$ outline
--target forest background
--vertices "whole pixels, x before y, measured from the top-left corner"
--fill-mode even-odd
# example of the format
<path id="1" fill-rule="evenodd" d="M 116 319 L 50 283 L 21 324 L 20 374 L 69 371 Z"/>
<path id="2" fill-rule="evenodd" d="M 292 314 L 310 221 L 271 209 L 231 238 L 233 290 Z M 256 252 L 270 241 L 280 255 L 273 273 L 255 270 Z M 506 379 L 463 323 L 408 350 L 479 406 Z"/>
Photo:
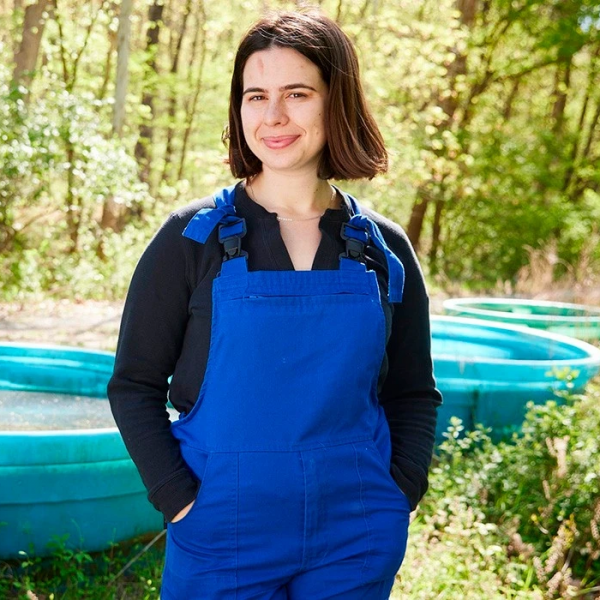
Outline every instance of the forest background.
<path id="1" fill-rule="evenodd" d="M 322 0 L 320 7 L 342 25 L 358 47 L 366 91 L 391 154 L 389 173 L 370 182 L 344 184 L 347 189 L 405 227 L 432 285 L 447 290 L 488 290 L 529 295 L 544 288 L 562 291 L 562 300 L 576 299 L 598 285 L 600 253 L 600 2 L 589 0 Z M 87 0 L 0 0 L 0 299 L 13 300 L 40 296 L 123 299 L 134 265 L 149 238 L 171 210 L 231 182 L 221 136 L 227 117 L 228 88 L 235 47 L 244 30 L 266 7 L 290 7 L 305 4 L 261 0 Z"/>
<path id="2" fill-rule="evenodd" d="M 340 23 L 357 45 L 366 91 L 390 152 L 390 172 L 369 182 L 344 182 L 342 187 L 404 226 L 418 253 L 434 296 L 478 292 L 600 302 L 600 0 L 324 0 L 315 3 Z M 97 316 L 112 322 L 102 347 L 113 350 L 120 306 L 140 253 L 170 211 L 231 182 L 220 137 L 227 119 L 228 87 L 235 48 L 243 32 L 265 9 L 304 6 L 303 2 L 256 0 L 0 0 L 0 322 L 8 324 L 8 339 L 17 339 L 20 330 L 9 327 L 25 309 L 38 306 L 45 315 L 52 299 L 68 322 L 87 301 L 111 301 L 115 304 L 90 303 Z M 562 406 L 531 407 L 521 438 L 494 445 L 482 430 L 463 437 L 460 424 L 454 422 L 432 465 L 430 490 L 413 519 L 408 553 L 393 598 L 470 600 L 600 598 L 600 386 L 595 381 L 582 398 L 565 396 Z M 19 565 L 0 561 L 0 596 L 14 598 L 157 598 L 161 565 L 160 542 L 130 563 L 126 546 L 94 557 L 57 546 L 54 563 L 27 556 Z M 85 342 L 78 331 L 46 329 L 53 341 Z"/>

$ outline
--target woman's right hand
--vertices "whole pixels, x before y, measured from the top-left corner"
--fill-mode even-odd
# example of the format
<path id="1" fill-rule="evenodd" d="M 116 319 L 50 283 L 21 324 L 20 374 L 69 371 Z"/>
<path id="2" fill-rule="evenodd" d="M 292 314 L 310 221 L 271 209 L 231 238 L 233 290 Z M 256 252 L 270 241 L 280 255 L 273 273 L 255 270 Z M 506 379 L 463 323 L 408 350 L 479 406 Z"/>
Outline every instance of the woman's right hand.
<path id="1" fill-rule="evenodd" d="M 179 521 L 185 517 L 190 511 L 192 507 L 195 502 L 195 500 L 194 500 L 183 508 L 180 512 L 176 514 L 174 518 L 172 519 L 171 523 L 175 523 Z"/>

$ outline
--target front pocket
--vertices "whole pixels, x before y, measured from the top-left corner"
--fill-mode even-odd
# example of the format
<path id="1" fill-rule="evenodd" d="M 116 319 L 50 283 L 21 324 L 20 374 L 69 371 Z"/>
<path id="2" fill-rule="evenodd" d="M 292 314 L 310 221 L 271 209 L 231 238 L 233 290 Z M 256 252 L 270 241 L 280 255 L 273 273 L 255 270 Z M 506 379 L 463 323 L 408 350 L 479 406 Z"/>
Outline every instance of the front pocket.
<path id="1" fill-rule="evenodd" d="M 394 490 L 405 500 L 407 500 L 406 494 L 400 489 L 390 471 L 391 465 L 386 465 L 384 460 L 375 442 L 368 442 L 367 447 L 368 453 L 374 456 L 375 460 L 381 468 L 381 475 L 389 484 L 393 485 Z"/>
<path id="2" fill-rule="evenodd" d="M 237 453 L 213 453 L 207 454 L 185 447 L 184 458 L 196 474 L 197 463 L 193 460 L 206 456 L 205 466 L 200 488 L 196 501 L 189 513 L 178 522 L 169 524 L 169 542 L 173 547 L 171 555 L 186 555 L 188 560 L 194 561 L 196 573 L 217 573 L 224 574 L 234 567 L 235 552 L 237 501 Z M 177 565 L 172 565 L 171 569 L 178 570 Z"/>
<path id="3" fill-rule="evenodd" d="M 361 489 L 361 496 L 369 531 L 369 553 L 363 572 L 363 580 L 370 581 L 392 578 L 398 570 L 404 556 L 410 519 L 410 505 L 406 497 L 394 481 L 375 443 L 368 441 L 356 446 Z"/>
<path id="4" fill-rule="evenodd" d="M 197 510 L 200 505 L 205 487 L 205 482 L 209 466 L 211 455 L 199 451 L 194 449 L 188 449 L 187 456 L 183 456 L 187 465 L 194 474 L 200 483 L 196 497 L 190 510 L 183 518 L 176 522 L 169 523 L 172 527 L 176 527 L 182 524 L 190 518 L 192 514 Z"/>

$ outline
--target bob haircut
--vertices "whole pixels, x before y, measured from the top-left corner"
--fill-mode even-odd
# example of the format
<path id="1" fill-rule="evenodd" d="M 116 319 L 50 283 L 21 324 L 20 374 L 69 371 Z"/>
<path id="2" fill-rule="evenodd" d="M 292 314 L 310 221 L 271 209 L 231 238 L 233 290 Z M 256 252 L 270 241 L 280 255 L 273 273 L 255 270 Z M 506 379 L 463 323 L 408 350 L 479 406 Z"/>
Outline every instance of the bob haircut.
<path id="1" fill-rule="evenodd" d="M 223 142 L 229 141 L 229 155 L 227 161 L 235 178 L 249 178 L 261 172 L 263 163 L 250 151 L 243 134 L 241 115 L 241 107 L 243 96 L 243 73 L 247 60 L 253 53 L 275 47 L 294 49 L 306 57 L 319 68 L 322 78 L 328 86 L 328 101 L 326 109 L 325 126 L 327 142 L 323 151 L 318 170 L 318 176 L 322 179 L 351 179 L 371 178 L 387 170 L 388 158 L 381 133 L 367 106 L 360 80 L 358 59 L 351 41 L 334 21 L 314 10 L 303 12 L 277 12 L 269 14 L 252 26 L 240 43 L 235 60 L 231 84 L 229 111 L 229 124 L 223 135 Z"/>

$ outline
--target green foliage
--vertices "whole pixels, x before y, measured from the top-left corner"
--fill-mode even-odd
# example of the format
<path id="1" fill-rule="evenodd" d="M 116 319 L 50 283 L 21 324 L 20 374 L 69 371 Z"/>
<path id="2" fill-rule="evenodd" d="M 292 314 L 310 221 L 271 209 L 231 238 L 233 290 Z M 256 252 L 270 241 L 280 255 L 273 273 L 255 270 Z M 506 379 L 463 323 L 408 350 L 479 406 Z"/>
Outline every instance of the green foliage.
<path id="1" fill-rule="evenodd" d="M 542 569 L 548 580 L 560 570 L 572 572 L 573 576 L 588 582 L 600 582 L 600 537 L 597 530 L 600 523 L 600 442 L 597 434 L 600 426 L 600 395 L 597 390 L 580 401 L 575 401 L 560 407 L 551 402 L 543 406 L 531 407 L 523 427 L 523 435 L 512 444 L 501 448 L 502 460 L 489 486 L 488 515 L 499 522 L 515 526 L 525 543 L 529 543 L 546 562 L 538 562 L 538 571 L 543 578 Z"/>
<path id="2" fill-rule="evenodd" d="M 107 137 L 106 126 L 99 117 L 100 103 L 89 93 L 74 95 L 62 89 L 50 91 L 32 108 L 22 90 L 10 88 L 6 72 L 0 72 L 0 156 L 2 160 L 0 184 L 0 245 L 3 251 L 0 256 L 0 270 L 3 282 L 2 295 L 8 300 L 49 292 L 62 296 L 98 298 L 121 297 L 125 291 L 131 271 L 148 237 L 148 231 L 143 236 L 131 222 L 118 236 L 114 231 L 101 229 L 100 222 L 104 202 L 108 197 L 120 208 L 147 207 L 150 201 L 145 185 L 139 182 L 136 163 L 119 139 Z M 149 222 L 154 226 L 158 219 L 152 218 Z M 117 252 L 121 253 L 118 260 L 114 260 Z"/>
<path id="3" fill-rule="evenodd" d="M 50 544 L 51 556 L 44 558 L 21 552 L 22 558 L 17 561 L 0 562 L 0 596 L 7 599 L 11 598 L 27 600 L 36 597 L 52 600 L 69 600 L 79 598 L 90 600 L 112 600 L 116 598 L 125 598 L 133 600 L 153 600 L 157 598 L 162 567 L 162 554 L 164 550 L 163 540 L 140 555 L 141 541 L 125 544 L 115 545 L 105 552 L 91 554 L 81 550 L 73 550 L 66 546 L 66 539 L 60 537 Z"/>
<path id="4" fill-rule="evenodd" d="M 510 441 L 493 445 L 486 431 L 479 429 L 464 435 L 459 421 L 455 420 L 447 432 L 432 472 L 431 491 L 425 504 L 424 522 L 435 525 L 442 536 L 448 525 L 466 512 L 472 513 L 477 524 L 490 532 L 493 544 L 498 544 L 525 564 L 523 572 L 532 575 L 546 598 L 562 598 L 600 583 L 600 443 L 597 433 L 600 427 L 600 388 L 596 384 L 583 398 L 567 397 L 564 406 L 551 402 L 541 406 L 530 405 L 521 433 Z M 505 552 L 495 568 L 501 567 L 506 556 Z"/>
<path id="5" fill-rule="evenodd" d="M 479 290 L 501 285 L 513 292 L 533 251 L 555 250 L 556 279 L 567 273 L 582 281 L 600 265 L 600 245 L 594 243 L 600 210 L 600 150 L 597 79 L 600 68 L 599 11 L 595 0 L 495 0 L 485 3 L 458 3 L 454 0 L 380 3 L 369 0 L 322 0 L 321 8 L 339 21 L 358 47 L 366 93 L 389 149 L 390 173 L 373 181 L 343 184 L 350 192 L 406 227 L 423 208 L 423 226 L 416 227 L 422 263 L 439 286 L 456 283 Z M 9 87 L 9 70 L 0 70 L 0 244 L 4 299 L 45 291 L 59 297 L 77 289 L 81 297 L 122 296 L 125 286 L 112 284 L 129 278 L 133 263 L 129 258 L 106 265 L 108 253 L 131 247 L 138 251 L 170 209 L 231 182 L 220 137 L 226 119 L 229 79 L 237 40 L 267 5 L 257 0 L 210 0 L 192 4 L 192 12 L 183 32 L 184 0 L 174 0 L 165 11 L 153 55 L 159 73 L 150 68 L 147 43 L 148 3 L 134 5 L 127 106 L 123 139 L 116 139 L 111 132 L 117 14 L 112 2 L 96 7 L 65 0 L 47 20 L 38 71 L 26 91 L 29 102 Z M 0 63 L 8 65 L 20 35 L 22 11 L 0 15 Z M 152 129 L 147 180 L 153 198 L 138 178 L 146 163 L 134 152 L 142 127 Z M 111 198 L 117 202 L 123 244 L 112 240 L 111 228 L 102 222 L 102 205 Z M 291 0 L 272 0 L 270 8 L 294 8 Z M 177 72 L 170 71 L 183 30 Z M 77 274 L 72 286 L 64 285 L 69 271 Z M 51 248 L 47 262 L 37 248 Z M 199 93 L 195 113 L 190 112 L 197 89 Z M 458 9 L 477 8 L 472 17 Z M 151 93 L 153 110 L 142 99 Z M 15 40 L 3 45 L 10 31 Z"/>
<path id="6" fill-rule="evenodd" d="M 0 162 L 1 168 L 0 189 L 0 249 L 3 253 L 18 252 L 26 242 L 25 237 L 21 232 L 22 227 L 16 220 L 16 210 L 25 205 L 34 206 L 39 204 L 44 195 L 48 194 L 52 180 L 51 173 L 57 166 L 60 154 L 58 128 L 46 118 L 42 110 L 29 114 L 20 90 L 9 87 L 7 71 L 0 71 Z"/>

